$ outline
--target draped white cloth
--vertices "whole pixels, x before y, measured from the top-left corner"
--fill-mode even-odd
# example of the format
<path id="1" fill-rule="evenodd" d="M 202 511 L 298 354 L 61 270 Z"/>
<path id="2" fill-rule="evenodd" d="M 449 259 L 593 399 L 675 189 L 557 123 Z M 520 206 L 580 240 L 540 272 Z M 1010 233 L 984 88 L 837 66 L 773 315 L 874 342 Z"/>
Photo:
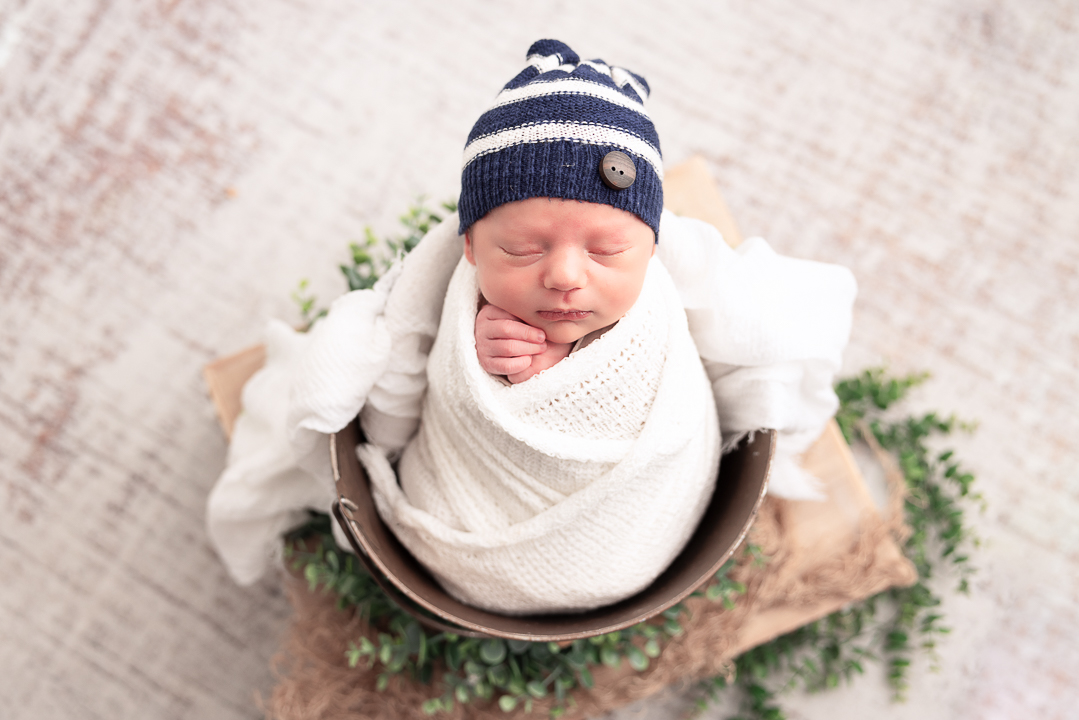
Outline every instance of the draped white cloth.
<path id="1" fill-rule="evenodd" d="M 417 432 L 427 391 L 427 362 L 439 329 L 449 281 L 461 258 L 463 243 L 453 216 L 439 225 L 373 289 L 348 293 L 334 303 L 328 316 L 303 336 L 278 324 L 270 326 L 268 363 L 245 388 L 243 413 L 237 420 L 228 465 L 208 501 L 208 525 L 211 539 L 236 581 L 246 584 L 257 579 L 280 550 L 280 533 L 298 518 L 297 511 L 308 506 L 327 511 L 334 496 L 325 434 L 341 429 L 359 413 L 367 436 L 380 453 L 396 458 Z M 838 266 L 778 256 L 761 238 L 750 239 L 733 251 L 711 225 L 664 212 L 656 257 L 677 288 L 687 324 L 712 388 L 725 448 L 753 429 L 774 428 L 780 432 L 769 492 L 794 499 L 820 496 L 813 483 L 798 467 L 795 459 L 818 435 L 839 404 L 831 388 L 849 334 L 855 283 L 850 271 Z"/>

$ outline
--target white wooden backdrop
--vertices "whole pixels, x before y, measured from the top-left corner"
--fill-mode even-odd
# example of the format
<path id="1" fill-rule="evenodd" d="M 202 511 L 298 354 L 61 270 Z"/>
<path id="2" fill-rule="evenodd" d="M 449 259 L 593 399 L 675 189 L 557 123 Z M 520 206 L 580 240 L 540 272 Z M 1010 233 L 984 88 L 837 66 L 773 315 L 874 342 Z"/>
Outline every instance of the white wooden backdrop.
<path id="1" fill-rule="evenodd" d="M 886 362 L 895 372 L 930 370 L 935 377 L 914 402 L 979 421 L 977 434 L 956 441 L 989 501 L 981 526 L 987 541 L 971 598 L 949 597 L 945 610 L 956 630 L 942 649 L 939 674 L 919 662 L 911 702 L 892 706 L 876 670 L 848 690 L 785 700 L 794 718 L 1072 718 L 1079 698 L 1079 448 L 1079 4 L 1065 0 L 689 0 L 682 2 L 403 2 L 0 0 L 0 716 L 11 719 L 258 718 L 253 697 L 273 684 L 268 664 L 290 615 L 275 578 L 245 590 L 232 585 L 208 546 L 203 526 L 205 496 L 223 465 L 226 448 L 200 380 L 203 363 L 257 341 L 265 318 L 299 319 L 288 296 L 302 277 L 326 300 L 342 290 L 335 266 L 368 224 L 385 233 L 414 196 L 454 197 L 463 139 L 487 101 L 521 66 L 527 45 L 545 35 L 646 74 L 668 163 L 703 153 L 746 235 L 763 234 L 783 253 L 847 264 L 861 282 L 848 369 Z M 686 703 L 676 692 L 616 716 L 669 718 Z"/>

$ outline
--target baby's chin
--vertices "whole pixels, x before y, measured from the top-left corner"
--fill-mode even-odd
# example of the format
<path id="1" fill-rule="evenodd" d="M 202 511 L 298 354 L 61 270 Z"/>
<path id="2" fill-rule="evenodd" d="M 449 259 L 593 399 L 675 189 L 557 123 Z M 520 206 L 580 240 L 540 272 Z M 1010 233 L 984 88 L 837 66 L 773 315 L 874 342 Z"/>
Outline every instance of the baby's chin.
<path id="1" fill-rule="evenodd" d="M 586 324 L 567 322 L 557 322 L 547 324 L 541 327 L 544 332 L 548 343 L 574 343 L 581 338 L 599 328 L 595 327 L 591 327 L 592 323 Z"/>

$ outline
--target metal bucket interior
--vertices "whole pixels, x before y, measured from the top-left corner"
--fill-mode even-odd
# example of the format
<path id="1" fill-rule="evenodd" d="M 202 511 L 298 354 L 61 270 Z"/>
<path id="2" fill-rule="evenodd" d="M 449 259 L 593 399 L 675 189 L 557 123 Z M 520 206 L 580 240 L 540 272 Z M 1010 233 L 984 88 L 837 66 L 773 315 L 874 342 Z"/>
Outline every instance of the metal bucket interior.
<path id="1" fill-rule="evenodd" d="M 428 626 L 465 635 L 536 641 L 562 642 L 619 630 L 649 619 L 677 603 L 712 578 L 742 542 L 763 500 L 775 438 L 775 430 L 759 431 L 722 458 L 716 490 L 698 528 L 679 556 L 648 588 L 616 604 L 581 613 L 522 616 L 505 616 L 466 605 L 448 594 L 383 523 L 374 506 L 370 483 L 353 450 L 361 440 L 357 422 L 331 436 L 331 459 L 339 498 L 334 507 L 335 516 L 345 529 L 353 547 L 370 572 L 394 600 Z"/>

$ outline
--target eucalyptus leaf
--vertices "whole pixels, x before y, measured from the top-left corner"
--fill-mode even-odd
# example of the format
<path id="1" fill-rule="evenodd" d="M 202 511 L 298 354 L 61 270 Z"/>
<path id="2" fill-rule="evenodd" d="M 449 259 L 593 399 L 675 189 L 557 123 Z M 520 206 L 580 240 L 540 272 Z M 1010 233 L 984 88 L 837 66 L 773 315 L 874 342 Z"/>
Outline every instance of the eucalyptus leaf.
<path id="1" fill-rule="evenodd" d="M 480 657 L 486 664 L 493 665 L 500 663 L 506 658 L 507 652 L 505 641 L 495 638 L 491 638 L 483 641 L 480 647 Z"/>
<path id="2" fill-rule="evenodd" d="M 536 642 L 538 643 L 529 643 L 528 654 L 533 659 L 541 662 L 551 658 L 554 653 L 550 649 L 549 644 Z"/>
<path id="3" fill-rule="evenodd" d="M 507 641 L 510 652 L 519 655 L 529 651 L 533 643 L 523 640 L 516 640 L 512 639 Z"/>
<path id="4" fill-rule="evenodd" d="M 319 583 L 319 568 L 315 565 L 307 565 L 304 570 L 304 576 L 308 582 L 309 588 L 312 591 L 316 589 Z"/>
<path id="5" fill-rule="evenodd" d="M 640 649 L 631 645 L 627 650 L 626 654 L 628 662 L 633 669 L 639 672 L 646 670 L 649 666 L 649 660 L 645 653 Z"/>
<path id="6" fill-rule="evenodd" d="M 413 621 L 407 624 L 404 631 L 407 649 L 410 654 L 416 654 L 420 651 L 421 638 L 423 634 L 418 622 Z"/>
<path id="7" fill-rule="evenodd" d="M 486 675 L 491 684 L 495 687 L 504 688 L 509 684 L 510 678 L 510 674 L 508 668 L 503 663 L 496 666 L 489 668 Z"/>

